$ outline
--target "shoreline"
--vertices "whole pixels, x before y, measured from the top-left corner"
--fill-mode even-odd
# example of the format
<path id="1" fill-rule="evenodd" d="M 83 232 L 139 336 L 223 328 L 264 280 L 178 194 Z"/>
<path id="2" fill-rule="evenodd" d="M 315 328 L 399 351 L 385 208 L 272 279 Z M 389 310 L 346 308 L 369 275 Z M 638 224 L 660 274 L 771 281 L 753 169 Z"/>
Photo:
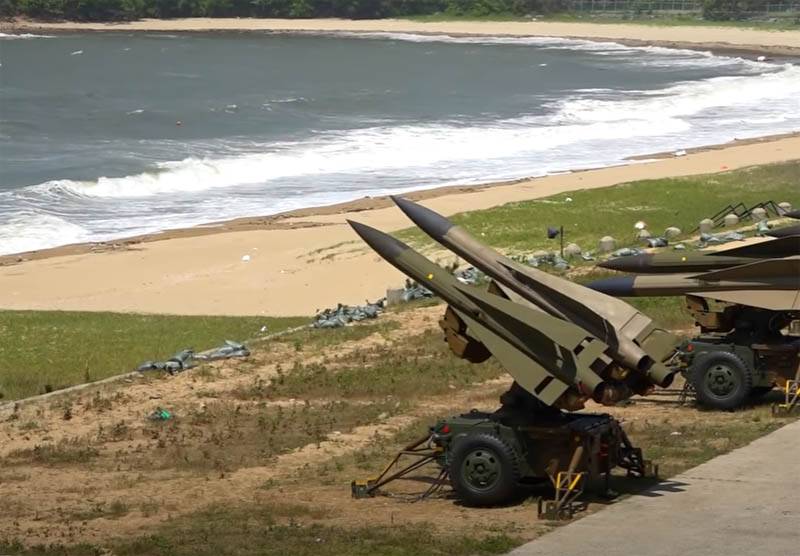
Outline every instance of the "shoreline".
<path id="1" fill-rule="evenodd" d="M 744 56 L 800 56 L 800 30 L 777 31 L 748 28 L 703 26 L 663 26 L 628 23 L 604 23 L 533 21 L 447 21 L 429 22 L 401 19 L 355 20 L 334 19 L 191 18 L 166 20 L 146 19 L 128 22 L 48 22 L 18 18 L 7 22 L 0 22 L 0 31 L 23 32 L 168 32 L 172 33 L 211 32 L 246 32 L 307 33 L 311 34 L 364 32 L 369 33 L 413 33 L 433 35 L 526 37 L 535 36 L 615 42 L 629 46 L 656 46 L 707 51 Z"/>
<path id="2" fill-rule="evenodd" d="M 387 194 L 374 197 L 367 196 L 332 204 L 294 209 L 277 213 L 258 216 L 247 216 L 184 227 L 96 242 L 83 242 L 8 254 L 0 256 L 0 267 L 19 264 L 30 261 L 73 255 L 98 253 L 132 248 L 132 246 L 181 238 L 193 238 L 222 233 L 264 230 L 291 230 L 329 225 L 315 221 L 317 217 L 352 214 L 373 210 L 394 207 Z M 479 192 L 494 188 L 511 186 L 519 184 L 533 184 L 548 177 L 596 172 L 604 169 L 629 167 L 634 164 L 676 158 L 674 152 L 658 152 L 650 154 L 636 155 L 626 159 L 627 163 L 576 170 L 568 170 L 537 177 L 526 177 L 512 180 L 466 185 L 443 186 L 403 193 L 403 196 L 415 201 L 424 201 L 450 195 Z M 686 155 L 712 151 L 720 151 L 731 147 L 775 142 L 785 139 L 800 138 L 800 131 L 791 133 L 778 134 L 732 141 L 724 143 L 684 149 Z"/>
<path id="3" fill-rule="evenodd" d="M 411 223 L 385 198 L 369 198 L 347 204 L 296 212 L 276 217 L 242 219 L 214 227 L 203 227 L 161 234 L 149 241 L 109 244 L 80 252 L 70 252 L 70 248 L 59 248 L 59 252 L 40 252 L 38 258 L 0 267 L 0 309 L 69 310 L 202 315 L 308 315 L 337 303 L 356 304 L 383 296 L 387 288 L 403 284 L 404 276 L 361 244 L 345 222 L 349 217 L 388 232 L 411 227 Z M 788 137 L 755 140 L 665 158 L 651 157 L 648 161 L 488 186 L 451 188 L 443 195 L 427 190 L 424 204 L 447 216 L 460 212 L 471 211 L 573 191 L 613 186 L 633 181 L 715 173 L 759 165 L 800 159 L 800 133 Z"/>

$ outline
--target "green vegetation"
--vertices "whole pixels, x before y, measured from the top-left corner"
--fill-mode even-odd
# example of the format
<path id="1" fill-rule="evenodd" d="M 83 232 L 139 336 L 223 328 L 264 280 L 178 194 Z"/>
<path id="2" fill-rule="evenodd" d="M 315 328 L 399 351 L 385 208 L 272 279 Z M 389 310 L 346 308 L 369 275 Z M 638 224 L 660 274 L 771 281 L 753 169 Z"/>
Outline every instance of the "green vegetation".
<path id="1" fill-rule="evenodd" d="M 386 334 L 400 326 L 396 321 L 383 321 L 379 319 L 375 321 L 362 321 L 361 323 L 345 327 L 326 329 L 307 328 L 295 331 L 273 339 L 271 343 L 291 345 L 295 351 L 311 351 L 320 350 L 347 342 L 356 342 L 377 333 Z"/>
<path id="2" fill-rule="evenodd" d="M 44 311 L 0 311 L 0 397 L 9 400 L 43 393 L 80 383 L 89 382 L 133 370 L 145 360 L 159 360 L 170 357 L 182 349 L 192 347 L 199 351 L 220 345 L 227 339 L 242 341 L 257 337 L 262 326 L 266 325 L 270 333 L 308 323 L 308 318 L 223 317 L 147 315 L 109 313 Z"/>
<path id="3" fill-rule="evenodd" d="M 11 17 L 19 15 L 42 19 L 92 20 L 96 21 L 135 19 L 145 17 L 167 18 L 184 17 L 272 17 L 283 18 L 338 17 L 359 19 L 410 16 L 444 19 L 459 18 L 503 20 L 530 18 L 533 14 L 565 18 L 588 18 L 593 21 L 604 18 L 644 21 L 662 16 L 673 22 L 677 21 L 674 3 L 643 0 L 630 2 L 626 7 L 584 4 L 570 0 L 289 0 L 0 0 L 0 16 Z M 690 10 L 686 14 L 693 16 L 689 21 L 697 21 L 700 14 L 704 20 L 731 21 L 791 14 L 768 11 L 771 5 L 767 0 L 705 0 L 678 8 Z"/>
<path id="4" fill-rule="evenodd" d="M 704 218 L 712 215 L 726 206 L 740 202 L 749 205 L 768 200 L 791 202 L 795 206 L 800 205 L 800 190 L 798 186 L 800 162 L 758 166 L 725 173 L 638 181 L 606 188 L 572 191 L 535 200 L 508 204 L 495 208 L 458 214 L 451 219 L 487 243 L 510 254 L 528 254 L 538 249 L 556 250 L 559 240 L 547 240 L 545 231 L 548 226 L 564 226 L 566 242 L 574 242 L 587 250 L 594 250 L 601 236 L 611 235 L 622 245 L 636 244 L 634 223 L 642 219 L 654 235 L 660 234 L 669 226 L 677 226 L 687 234 Z M 429 246 L 434 244 L 421 232 L 414 227 L 399 233 L 401 238 L 416 245 Z"/>
<path id="5" fill-rule="evenodd" d="M 293 369 L 285 369 L 276 379 L 260 388 L 253 388 L 239 394 L 246 398 L 298 398 L 331 397 L 335 399 L 375 399 L 391 396 L 401 399 L 415 399 L 420 396 L 445 393 L 449 390 L 457 391 L 468 385 L 502 375 L 504 371 L 493 359 L 481 364 L 474 364 L 452 356 L 440 334 L 426 333 L 403 338 L 400 342 L 358 349 L 332 361 L 305 365 L 297 364 Z"/>

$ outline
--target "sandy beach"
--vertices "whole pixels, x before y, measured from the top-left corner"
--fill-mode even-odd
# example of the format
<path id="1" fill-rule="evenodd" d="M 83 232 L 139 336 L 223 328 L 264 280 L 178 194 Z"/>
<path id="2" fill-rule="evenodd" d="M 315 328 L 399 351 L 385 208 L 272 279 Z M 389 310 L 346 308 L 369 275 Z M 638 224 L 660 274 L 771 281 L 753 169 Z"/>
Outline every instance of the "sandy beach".
<path id="1" fill-rule="evenodd" d="M 277 218 L 247 219 L 210 227 L 164 233 L 145 241 L 119 242 L 113 245 L 57 248 L 16 263 L 16 257 L 4 257 L 5 266 L 0 267 L 0 308 L 17 309 L 100 310 L 184 314 L 243 315 L 300 315 L 340 303 L 354 304 L 384 296 L 386 288 L 401 285 L 404 277 L 362 245 L 345 221 L 349 218 L 389 231 L 407 228 L 410 222 L 385 199 L 367 199 L 338 207 L 305 211 Z M 703 150 L 680 157 L 665 157 L 630 165 L 551 176 L 492 186 L 457 188 L 414 196 L 426 199 L 424 204 L 446 215 L 474 210 L 580 189 L 606 187 L 629 181 L 709 173 L 800 158 L 800 137 L 793 136 Z"/>
<path id="2" fill-rule="evenodd" d="M 743 28 L 704 26 L 664 26 L 633 24 L 600 24 L 575 22 L 525 21 L 452 21 L 428 22 L 397 19 L 365 20 L 321 19 L 292 20 L 278 19 L 191 18 L 187 19 L 157 20 L 151 19 L 120 23 L 40 22 L 19 19 L 8 23 L 0 23 L 0 29 L 22 32 L 89 31 L 197 32 L 208 31 L 313 32 L 365 32 L 420 33 L 462 35 L 521 36 L 541 36 L 615 41 L 630 45 L 657 45 L 669 47 L 747 53 L 760 53 L 791 56 L 800 54 L 800 31 L 777 31 Z"/>

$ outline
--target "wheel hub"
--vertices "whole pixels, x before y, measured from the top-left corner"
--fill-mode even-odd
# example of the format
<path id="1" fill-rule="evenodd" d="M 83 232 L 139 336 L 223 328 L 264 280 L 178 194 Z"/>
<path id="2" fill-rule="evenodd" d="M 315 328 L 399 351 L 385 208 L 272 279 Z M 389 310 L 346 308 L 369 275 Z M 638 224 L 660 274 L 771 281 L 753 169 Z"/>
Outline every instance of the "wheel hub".
<path id="1" fill-rule="evenodd" d="M 496 482 L 500 474 L 500 462 L 494 453 L 489 450 L 483 449 L 478 449 L 469 453 L 464 460 L 462 466 L 463 475 L 472 487 L 479 489 L 488 489 Z"/>
<path id="2" fill-rule="evenodd" d="M 706 376 L 706 384 L 710 392 L 716 396 L 721 397 L 727 397 L 737 389 L 739 385 L 736 374 L 729 366 L 720 363 L 714 365 L 708 369 Z"/>

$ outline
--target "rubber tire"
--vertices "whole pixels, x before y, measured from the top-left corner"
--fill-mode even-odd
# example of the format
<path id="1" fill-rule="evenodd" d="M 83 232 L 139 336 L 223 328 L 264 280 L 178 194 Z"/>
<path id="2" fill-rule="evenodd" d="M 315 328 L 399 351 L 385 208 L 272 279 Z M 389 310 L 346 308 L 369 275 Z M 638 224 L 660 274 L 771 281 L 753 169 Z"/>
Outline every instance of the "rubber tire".
<path id="1" fill-rule="evenodd" d="M 451 484 L 461 502 L 470 506 L 494 506 L 508 503 L 512 501 L 518 493 L 520 476 L 518 456 L 512 447 L 496 435 L 488 433 L 472 433 L 458 440 L 453 448 L 449 467 Z M 487 452 L 497 461 L 499 468 L 499 476 L 489 488 L 480 489 L 471 484 L 461 473 L 464 460 L 477 451 Z"/>
<path id="2" fill-rule="evenodd" d="M 749 399 L 752 389 L 753 379 L 752 372 L 746 363 L 734 353 L 723 351 L 701 353 L 697 356 L 691 367 L 690 374 L 690 379 L 695 391 L 697 401 L 703 406 L 715 409 L 726 410 L 733 410 L 743 405 Z M 737 375 L 739 386 L 732 394 L 726 397 L 721 397 L 708 390 L 705 379 L 708 370 L 714 365 L 720 363 L 726 365 Z"/>

